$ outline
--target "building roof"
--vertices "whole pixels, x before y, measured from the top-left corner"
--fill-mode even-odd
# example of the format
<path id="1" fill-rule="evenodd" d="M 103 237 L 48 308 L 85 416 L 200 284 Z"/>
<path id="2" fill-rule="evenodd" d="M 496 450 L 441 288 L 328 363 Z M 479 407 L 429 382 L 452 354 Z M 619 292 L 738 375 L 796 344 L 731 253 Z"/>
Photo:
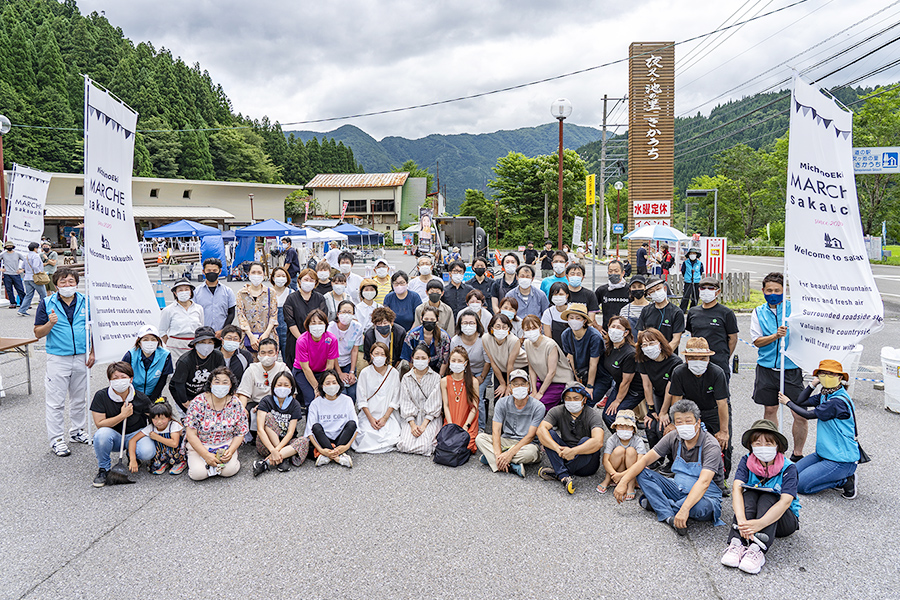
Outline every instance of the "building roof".
<path id="1" fill-rule="evenodd" d="M 404 185 L 409 176 L 408 172 L 393 173 L 351 174 L 317 174 L 304 188 L 340 188 L 344 189 L 353 188 L 375 188 L 396 187 Z"/>
<path id="2" fill-rule="evenodd" d="M 341 221 L 337 219 L 311 219 L 303 222 L 303 227 L 307 227 L 316 228 L 320 227 L 323 228 L 331 228 L 339 225 Z"/>
<path id="3" fill-rule="evenodd" d="M 132 177 L 133 184 L 163 184 L 183 186 L 187 187 L 196 186 L 209 186 L 246 187 L 267 188 L 291 190 L 296 190 L 303 189 L 303 185 L 287 184 L 275 184 L 248 182 L 238 182 L 214 180 L 199 180 L 143 177 Z M 84 179 L 84 175 L 79 173 L 50 173 L 52 178 L 77 180 L 80 181 Z M 6 169 L 7 179 L 11 174 L 11 170 Z"/>
<path id="4" fill-rule="evenodd" d="M 221 209 L 210 207 L 202 207 L 179 206 L 175 207 L 163 206 L 133 206 L 133 216 L 137 219 L 191 219 L 196 220 L 209 219 L 218 220 L 235 219 L 234 215 Z M 84 205 L 61 205 L 47 204 L 45 208 L 45 217 L 60 219 L 84 219 Z"/>

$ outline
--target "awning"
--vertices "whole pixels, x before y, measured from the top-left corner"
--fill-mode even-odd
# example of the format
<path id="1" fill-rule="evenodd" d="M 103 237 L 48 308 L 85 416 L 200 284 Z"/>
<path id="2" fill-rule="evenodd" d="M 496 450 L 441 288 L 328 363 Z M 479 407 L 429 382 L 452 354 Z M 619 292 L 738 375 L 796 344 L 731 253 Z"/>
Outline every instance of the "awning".
<path id="1" fill-rule="evenodd" d="M 172 206 L 133 206 L 133 212 L 134 218 L 143 220 L 158 219 L 182 219 L 201 220 L 205 219 L 218 220 L 231 220 L 236 219 L 234 215 L 222 209 L 210 207 Z M 48 204 L 45 208 L 45 218 L 54 219 L 84 219 L 84 205 L 58 205 Z"/>

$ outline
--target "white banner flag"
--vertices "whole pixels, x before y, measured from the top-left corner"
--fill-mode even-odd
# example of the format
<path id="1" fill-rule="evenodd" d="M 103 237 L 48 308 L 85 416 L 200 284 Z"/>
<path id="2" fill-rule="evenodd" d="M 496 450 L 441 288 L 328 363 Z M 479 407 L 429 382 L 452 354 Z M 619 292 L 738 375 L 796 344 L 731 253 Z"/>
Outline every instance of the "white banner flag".
<path id="1" fill-rule="evenodd" d="M 23 252 L 28 252 L 28 245 L 32 242 L 40 243 L 44 228 L 44 210 L 51 174 L 14 163 L 11 179 L 10 191 L 7 203 L 7 209 L 6 230 L 4 234 L 4 240 L 14 242 L 18 251 Z"/>
<path id="2" fill-rule="evenodd" d="M 137 114 L 85 77 L 85 137 L 84 160 L 85 223 L 84 236 L 85 276 L 90 303 L 91 330 L 97 363 L 120 360 L 125 351 L 133 347 L 138 330 L 146 324 L 158 325 L 159 309 L 138 245 L 131 200 L 134 138 L 137 120 Z"/>
<path id="3" fill-rule="evenodd" d="M 580 216 L 576 216 L 574 219 L 573 229 L 572 246 L 576 246 L 582 238 L 583 226 L 583 222 L 584 218 Z"/>
<path id="4" fill-rule="evenodd" d="M 843 361 L 861 339 L 883 328 L 883 304 L 876 286 L 865 248 L 854 176 L 852 145 L 852 113 L 844 110 L 814 87 L 801 81 L 795 73 L 791 110 L 787 183 L 785 267 L 790 279 L 791 316 L 787 320 L 791 338 L 785 354 L 805 371 L 813 371 L 820 361 L 826 358 Z"/>

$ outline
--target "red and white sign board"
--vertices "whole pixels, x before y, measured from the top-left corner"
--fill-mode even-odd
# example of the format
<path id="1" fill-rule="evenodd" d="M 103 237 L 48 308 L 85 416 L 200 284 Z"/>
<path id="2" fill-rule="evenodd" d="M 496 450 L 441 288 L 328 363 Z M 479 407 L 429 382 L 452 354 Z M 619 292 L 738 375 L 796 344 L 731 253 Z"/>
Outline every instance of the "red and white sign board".
<path id="1" fill-rule="evenodd" d="M 704 266 L 704 272 L 708 275 L 718 275 L 721 280 L 726 272 L 727 242 L 727 238 L 705 237 L 700 237 L 702 255 L 701 260 Z"/>
<path id="2" fill-rule="evenodd" d="M 635 218 L 652 218 L 654 219 L 671 217 L 671 202 L 667 200 L 665 201 L 634 201 L 634 214 Z"/>
<path id="3" fill-rule="evenodd" d="M 651 225 L 661 225 L 670 226 L 670 219 L 640 219 L 636 217 L 634 227 L 636 229 L 644 226 Z"/>

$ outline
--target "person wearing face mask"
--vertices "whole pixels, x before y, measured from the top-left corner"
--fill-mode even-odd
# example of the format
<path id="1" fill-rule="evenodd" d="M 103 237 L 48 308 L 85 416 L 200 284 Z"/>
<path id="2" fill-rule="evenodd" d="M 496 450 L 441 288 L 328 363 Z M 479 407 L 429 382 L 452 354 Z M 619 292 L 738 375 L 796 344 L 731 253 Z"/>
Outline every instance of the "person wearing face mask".
<path id="1" fill-rule="evenodd" d="M 430 281 L 435 280 L 441 281 L 440 278 L 433 275 L 433 262 L 431 256 L 426 254 L 418 257 L 417 262 L 417 271 L 418 275 L 408 282 L 408 292 L 418 295 L 422 303 L 428 302 L 428 298 L 426 286 Z"/>
<path id="2" fill-rule="evenodd" d="M 516 273 L 520 264 L 519 257 L 514 253 L 507 253 L 502 260 L 502 276 L 495 279 L 490 294 L 492 313 L 497 314 L 500 309 L 500 303 L 507 297 L 508 293 L 516 288 L 518 284 Z"/>
<path id="3" fill-rule="evenodd" d="M 690 248 L 685 259 L 681 265 L 681 271 L 684 281 L 684 290 L 680 308 L 685 313 L 690 307 L 698 304 L 699 290 L 700 282 L 704 274 L 704 267 L 700 259 L 701 251 L 697 248 Z"/>
<path id="4" fill-rule="evenodd" d="M 609 343 L 606 345 L 603 364 L 605 369 L 610 375 L 615 385 L 609 392 L 608 399 L 603 411 L 603 419 L 607 426 L 611 427 L 619 410 L 634 410 L 640 403 L 644 396 L 642 379 L 636 375 L 635 349 L 628 321 L 624 317 L 616 316 L 610 322 L 608 331 Z"/>
<path id="5" fill-rule="evenodd" d="M 271 394 L 271 382 L 274 375 L 283 371 L 290 372 L 290 368 L 284 363 L 279 360 L 280 355 L 278 351 L 277 342 L 271 338 L 265 338 L 260 341 L 257 357 L 258 362 L 252 362 L 245 370 L 240 380 L 236 395 L 248 416 L 251 435 L 258 429 L 257 416 L 258 405 L 267 394 Z"/>
<path id="6" fill-rule="evenodd" d="M 611 318 L 620 314 L 621 310 L 629 301 L 629 289 L 623 275 L 623 262 L 613 258 L 607 265 L 608 277 L 608 283 L 599 286 L 595 291 L 595 295 L 602 314 L 602 329 L 606 329 Z"/>
<path id="7" fill-rule="evenodd" d="M 287 337 L 285 351 L 285 363 L 289 365 L 293 364 L 295 356 L 296 342 L 305 330 L 304 323 L 308 315 L 314 310 L 327 311 L 327 305 L 323 296 L 315 291 L 317 276 L 313 269 L 304 269 L 299 275 L 299 290 L 289 295 L 283 307 L 284 318 L 287 326 Z"/>
<path id="8" fill-rule="evenodd" d="M 417 307 L 422 303 L 418 295 L 410 292 L 408 284 L 408 275 L 403 271 L 396 271 L 391 277 L 393 291 L 385 297 L 384 307 L 388 308 L 394 312 L 396 323 L 404 329 L 404 333 L 412 328 L 415 318 L 415 312 Z"/>
<path id="9" fill-rule="evenodd" d="M 93 483 L 93 487 L 103 487 L 106 483 L 107 474 L 111 466 L 111 453 L 119 451 L 123 433 L 123 421 L 127 421 L 124 425 L 125 445 L 148 424 L 151 400 L 144 394 L 135 390 L 132 384 L 134 373 L 129 363 L 121 361 L 110 364 L 107 368 L 107 377 L 111 385 L 96 392 L 92 400 L 90 409 L 96 429 L 93 440 L 93 446 L 99 469 Z M 137 442 L 136 447 L 137 460 L 146 462 L 152 460 L 157 453 L 152 440 L 147 438 Z"/>
<path id="10" fill-rule="evenodd" d="M 132 384 L 135 390 L 145 395 L 153 401 L 161 398 L 169 376 L 173 374 L 174 368 L 170 352 L 163 346 L 157 329 L 151 325 L 145 325 L 139 330 L 134 347 L 124 354 L 122 361 L 130 364 L 134 373 Z"/>
<path id="11" fill-rule="evenodd" d="M 220 285 L 219 280 L 222 270 L 222 264 L 219 259 L 211 257 L 204 260 L 202 265 L 204 277 L 204 284 L 197 287 L 194 291 L 193 301 L 203 307 L 204 315 L 203 325 L 212 327 L 219 336 L 224 325 L 233 323 L 236 310 L 236 296 L 233 290 L 226 285 Z"/>
<path id="12" fill-rule="evenodd" d="M 79 277 L 77 272 L 67 267 L 60 267 L 54 275 L 57 292 L 48 296 L 37 305 L 33 333 L 39 339 L 46 337 L 47 373 L 54 374 L 45 381 L 46 426 L 52 450 L 58 457 L 68 456 L 70 452 L 64 436 L 66 398 L 70 404 L 70 424 L 69 437 L 71 441 L 88 444 L 90 439 L 85 430 L 87 426 L 87 407 L 86 396 L 88 387 L 89 369 L 94 365 L 94 353 L 90 346 L 86 330 L 88 310 L 86 297 L 77 292 Z"/>
<path id="13" fill-rule="evenodd" d="M 660 245 L 659 260 L 659 266 L 661 270 L 662 278 L 667 281 L 668 275 L 675 262 L 675 258 L 670 252 L 669 244 L 663 243 Z"/>
<path id="14" fill-rule="evenodd" d="M 270 279 L 276 299 L 278 310 L 278 324 L 275 331 L 277 335 L 279 343 L 279 347 L 283 354 L 287 339 L 287 326 L 284 317 L 284 305 L 291 292 L 289 285 L 291 279 L 284 267 L 277 267 L 272 270 Z"/>
<path id="15" fill-rule="evenodd" d="M 391 365 L 388 359 L 388 346 L 382 342 L 376 342 L 370 350 L 371 364 L 363 369 L 360 373 L 357 391 L 358 396 L 357 403 L 359 427 L 359 434 L 351 446 L 354 451 L 362 453 L 383 453 L 393 451 L 400 439 L 401 429 L 398 410 L 399 406 L 400 378 L 399 371 Z"/>
<path id="16" fill-rule="evenodd" d="M 550 304 L 546 294 L 533 284 L 535 272 L 533 268 L 527 265 L 521 265 L 517 271 L 517 287 L 509 292 L 506 297 L 517 299 L 518 305 L 517 316 L 523 319 L 528 315 L 532 315 L 537 316 L 539 320 L 541 315 L 549 308 Z"/>
<path id="17" fill-rule="evenodd" d="M 567 384 L 575 380 L 575 375 L 568 361 L 561 348 L 551 339 L 541 334 L 540 321 L 535 315 L 528 315 L 523 320 L 522 325 L 525 338 L 523 345 L 529 364 L 530 380 L 533 386 L 532 394 L 534 398 L 541 401 L 548 410 L 560 403 L 562 393 Z"/>
<path id="18" fill-rule="evenodd" d="M 465 275 L 466 267 L 464 263 L 460 261 L 453 261 L 448 266 L 450 281 L 444 285 L 442 301 L 451 308 L 454 320 L 460 311 L 466 307 L 466 296 L 473 288 L 462 281 Z"/>
<path id="19" fill-rule="evenodd" d="M 197 481 L 204 480 L 212 476 L 230 477 L 236 474 L 240 469 L 237 450 L 243 442 L 249 431 L 247 416 L 240 402 L 234 395 L 237 382 L 230 370 L 224 367 L 214 369 L 204 386 L 204 392 L 192 401 L 183 423 L 186 432 L 188 472 L 190 479 Z"/>
<path id="20" fill-rule="evenodd" d="M 190 343 L 193 338 L 194 331 L 200 327 L 204 326 L 204 308 L 197 303 L 193 301 L 194 286 L 186 277 L 176 281 L 171 288 L 176 301 L 166 306 L 160 313 L 159 330 L 163 342 L 176 362 L 182 356 L 189 352 Z"/>
<path id="21" fill-rule="evenodd" d="M 522 319 L 517 316 L 518 308 L 518 302 L 515 298 L 507 297 L 500 304 L 500 314 L 506 315 L 512 325 L 511 335 L 512 335 L 520 340 L 524 339 L 522 327 Z"/>
<path id="22" fill-rule="evenodd" d="M 797 462 L 798 477 L 798 492 L 804 494 L 814 494 L 826 489 L 841 488 L 843 498 L 854 499 L 858 494 L 856 469 L 862 455 L 859 445 L 854 403 L 842 384 L 850 379 L 839 361 L 823 360 L 813 372 L 813 378 L 809 386 L 803 389 L 796 403 L 783 393 L 779 393 L 779 402 L 786 405 L 799 417 L 805 419 L 817 419 L 816 451 Z M 818 394 L 812 394 L 818 385 L 822 386 Z"/>
<path id="23" fill-rule="evenodd" d="M 50 281 L 46 286 L 47 292 L 52 293 L 56 291 L 55 285 L 53 284 L 52 279 L 57 267 L 58 257 L 58 253 L 52 250 L 49 241 L 45 240 L 42 243 L 40 257 L 44 267 L 44 271 L 50 279 Z"/>
<path id="24" fill-rule="evenodd" d="M 742 458 L 735 472 L 732 500 L 734 512 L 733 523 L 727 538 L 728 545 L 721 559 L 721 564 L 752 574 L 758 574 L 766 561 L 765 557 L 775 539 L 789 536 L 799 529 L 798 473 L 797 468 L 784 454 L 788 447 L 787 438 L 779 432 L 775 424 L 766 420 L 757 420 L 742 436 L 742 445 L 752 453 Z M 764 548 L 753 540 L 759 532 L 765 535 Z"/>
<path id="25" fill-rule="evenodd" d="M 493 315 L 485 305 L 485 297 L 480 290 L 474 289 L 467 294 L 466 299 L 467 309 L 475 312 L 485 329 L 487 328 Z"/>
<path id="26" fill-rule="evenodd" d="M 240 381 L 247 367 L 254 362 L 255 356 L 245 349 L 242 341 L 242 332 L 236 325 L 227 325 L 222 329 L 221 336 L 222 342 L 221 351 L 226 365 L 233 373 L 238 381 Z"/>
<path id="27" fill-rule="evenodd" d="M 361 298 L 359 302 L 356 306 L 356 319 L 362 324 L 365 332 L 372 328 L 371 316 L 373 311 L 383 305 L 375 300 L 378 294 L 378 287 L 375 280 L 366 278 L 362 282 L 360 288 L 360 294 Z"/>
<path id="28" fill-rule="evenodd" d="M 490 467 L 492 471 L 512 472 L 521 477 L 525 477 L 525 464 L 540 462 L 541 458 L 536 438 L 537 430 L 545 415 L 545 405 L 529 396 L 530 389 L 527 372 L 516 369 L 509 374 L 510 394 L 500 399 L 495 406 L 492 422 L 492 433 L 481 432 L 476 437 L 476 445 L 482 453 L 481 463 Z"/>
<path id="29" fill-rule="evenodd" d="M 700 418 L 700 410 L 694 402 L 684 399 L 674 403 L 670 411 L 670 419 L 676 429 L 665 435 L 660 441 L 623 474 L 614 491 L 615 498 L 620 503 L 625 500 L 630 482 L 636 479 L 643 493 L 638 501 L 639 505 L 649 511 L 655 512 L 659 522 L 664 522 L 675 530 L 678 535 L 685 536 L 687 532 L 689 518 L 699 521 L 711 521 L 717 526 L 725 524 L 720 520 L 722 492 L 724 477 L 720 446 L 715 437 L 703 428 Z M 662 458 L 668 458 L 672 463 L 673 480 L 647 468 Z"/>
<path id="30" fill-rule="evenodd" d="M 288 275 L 288 282 L 293 290 L 297 290 L 297 277 L 301 270 L 301 266 L 297 250 L 293 248 L 292 241 L 289 237 L 284 237 L 281 242 L 284 246 L 283 262 L 285 271 Z"/>
<path id="31" fill-rule="evenodd" d="M 584 304 L 587 308 L 592 322 L 594 323 L 597 313 L 601 310 L 595 292 L 583 286 L 585 274 L 585 267 L 579 263 L 575 262 L 569 264 L 566 269 L 565 273 L 568 284 L 569 296 L 570 302 Z"/>
<path id="32" fill-rule="evenodd" d="M 425 306 L 421 314 L 421 325 L 415 327 L 407 333 L 401 358 L 407 362 L 411 360 L 414 349 L 421 345 L 427 348 L 429 352 L 430 367 L 443 376 L 446 371 L 450 348 L 450 336 L 438 323 L 438 310 L 432 306 Z"/>
<path id="33" fill-rule="evenodd" d="M 296 398 L 297 390 L 296 383 L 288 371 L 280 371 L 273 377 L 270 393 L 262 398 L 257 408 L 258 421 L 264 424 L 256 440 L 257 453 L 264 458 L 253 462 L 253 476 L 255 477 L 275 466 L 279 472 L 288 472 L 291 466 L 300 467 L 308 455 L 309 447 L 309 439 L 297 432 L 298 423 L 302 418 L 302 410 Z"/>
<path id="34" fill-rule="evenodd" d="M 538 257 L 541 262 L 541 278 L 553 277 L 552 260 L 554 253 L 552 244 L 549 240 L 544 242 L 544 248 L 540 253 Z"/>
<path id="35" fill-rule="evenodd" d="M 339 351 L 337 372 L 338 370 L 342 383 L 345 387 L 345 393 L 356 403 L 356 387 L 357 379 L 355 375 L 359 356 L 359 350 L 364 341 L 364 334 L 361 324 L 355 320 L 355 306 L 350 300 L 344 300 L 337 308 L 337 318 L 328 325 L 327 331 L 337 338 Z"/>
<path id="36" fill-rule="evenodd" d="M 16 309 L 20 307 L 25 296 L 25 292 L 22 280 L 22 275 L 25 271 L 20 266 L 24 259 L 21 253 L 16 251 L 14 242 L 7 240 L 4 244 L 4 251 L 0 256 L 0 270 L 7 298 L 9 302 L 8 308 L 12 309 Z M 16 294 L 18 294 L 18 301 L 16 301 Z"/>
<path id="37" fill-rule="evenodd" d="M 221 345 L 221 341 L 215 335 L 215 331 L 210 327 L 203 326 L 196 329 L 189 344 L 189 351 L 176 361 L 174 373 L 169 383 L 169 391 L 176 404 L 181 410 L 186 412 L 188 406 L 192 400 L 203 392 L 210 375 L 215 369 L 226 366 L 221 352 L 217 350 Z"/>
<path id="38" fill-rule="evenodd" d="M 352 253 L 348 251 L 342 251 L 338 258 L 339 263 L 338 266 L 339 271 L 347 278 L 346 283 L 346 292 L 350 294 L 351 300 L 355 303 L 360 301 L 359 292 L 360 284 L 363 278 L 359 275 L 351 271 L 354 264 L 354 258 Z"/>
<path id="39" fill-rule="evenodd" d="M 278 315 L 277 296 L 271 288 L 263 285 L 265 278 L 263 265 L 257 262 L 252 262 L 249 267 L 249 282 L 237 294 L 237 319 L 244 336 L 244 345 L 252 355 L 258 350 L 259 339 L 271 337 L 278 325 Z"/>
<path id="40" fill-rule="evenodd" d="M 604 442 L 603 422 L 599 412 L 585 405 L 590 395 L 581 384 L 572 384 L 564 390 L 563 396 L 564 404 L 548 410 L 537 431 L 537 436 L 545 451 L 551 466 L 539 468 L 538 476 L 547 481 L 560 481 L 569 494 L 575 494 L 575 476 L 586 477 L 594 475 L 600 467 Z"/>
<path id="41" fill-rule="evenodd" d="M 529 240 L 527 243 L 527 247 L 523 253 L 523 258 L 525 263 L 533 266 L 535 265 L 538 257 L 538 251 L 534 247 L 534 242 Z"/>
<path id="42" fill-rule="evenodd" d="M 331 279 L 331 291 L 324 294 L 329 322 L 333 322 L 336 317 L 338 305 L 342 302 L 351 300 L 351 295 L 347 293 L 346 276 L 338 271 Z"/>
<path id="43" fill-rule="evenodd" d="M 672 372 L 669 390 L 671 403 L 676 403 L 684 397 L 692 401 L 699 407 L 702 421 L 707 431 L 715 436 L 723 452 L 724 472 L 727 479 L 731 466 L 732 449 L 729 420 L 728 398 L 730 394 L 728 384 L 722 369 L 710 361 L 713 354 L 704 338 L 690 336 L 684 351 L 685 364 L 675 367 Z"/>
<path id="44" fill-rule="evenodd" d="M 467 308 L 460 312 L 457 321 L 457 334 L 451 338 L 451 349 L 461 347 L 465 349 L 469 357 L 469 363 L 479 391 L 479 428 L 484 430 L 486 421 L 487 394 L 486 393 L 489 384 L 490 364 L 486 356 L 482 340 L 484 329 L 476 313 Z"/>
<path id="45" fill-rule="evenodd" d="M 637 274 L 648 276 L 648 265 L 649 247 L 649 243 L 645 241 L 641 243 L 641 247 L 637 250 L 636 257 L 636 265 Z"/>
<path id="46" fill-rule="evenodd" d="M 443 407 L 443 412 L 445 424 L 453 423 L 460 426 L 469 433 L 470 439 L 468 446 L 469 450 L 474 454 L 477 449 L 475 439 L 478 433 L 478 387 L 470 365 L 469 356 L 463 347 L 457 347 L 450 351 L 449 362 L 450 374 L 442 378 L 440 385 Z"/>
<path id="47" fill-rule="evenodd" d="M 403 347 L 407 332 L 403 327 L 395 323 L 395 316 L 392 310 L 386 307 L 381 307 L 373 310 L 372 317 L 373 327 L 365 332 L 363 342 L 363 353 L 365 361 L 371 363 L 370 352 L 374 344 L 379 342 L 385 344 L 387 348 L 387 361 L 389 365 L 396 367 L 400 366 Z"/>
<path id="48" fill-rule="evenodd" d="M 374 266 L 374 274 L 373 279 L 376 283 L 377 293 L 375 300 L 378 304 L 383 304 L 385 296 L 392 291 L 390 276 L 390 266 L 385 259 L 382 258 L 377 260 Z"/>
<path id="49" fill-rule="evenodd" d="M 586 305 L 578 303 L 572 303 L 562 315 L 567 325 L 567 329 L 563 332 L 561 347 L 579 382 L 586 387 L 591 396 L 588 405 L 593 407 L 602 399 L 612 384 L 612 379 L 602 364 L 601 360 L 604 356 L 605 344 L 602 336 L 596 328 L 589 327 L 590 318 Z"/>
<path id="50" fill-rule="evenodd" d="M 319 391 L 318 377 L 322 373 L 336 369 L 339 352 L 337 338 L 326 331 L 327 327 L 327 317 L 322 310 L 314 310 L 308 315 L 304 324 L 306 331 L 301 335 L 296 344 L 295 361 L 293 365 L 293 374 L 299 388 L 303 406 L 308 408 Z"/>
<path id="51" fill-rule="evenodd" d="M 528 366 L 527 356 L 522 345 L 522 340 L 513 334 L 513 327 L 512 322 L 507 315 L 501 313 L 493 316 L 482 338 L 482 344 L 494 378 L 494 398 L 497 399 L 512 394 L 508 387 L 508 374 L 516 369 L 527 370 Z M 487 411 L 488 403 L 484 402 L 482 410 Z"/>
<path id="52" fill-rule="evenodd" d="M 638 334 L 635 356 L 636 372 L 640 374 L 647 408 L 647 415 L 644 421 L 648 443 L 652 448 L 662 438 L 664 431 L 669 424 L 668 410 L 671 403 L 669 388 L 672 373 L 677 366 L 683 364 L 682 359 L 673 353 L 664 336 L 655 328 L 648 328 Z"/>
<path id="53" fill-rule="evenodd" d="M 668 300 L 666 283 L 658 278 L 653 278 L 647 282 L 647 295 L 652 303 L 643 309 L 638 319 L 637 328 L 638 332 L 652 326 L 662 333 L 668 341 L 673 351 L 677 354 L 680 341 L 685 328 L 685 319 L 683 311 L 677 306 Z"/>
<path id="54" fill-rule="evenodd" d="M 331 292 L 333 285 L 331 281 L 331 264 L 326 260 L 322 260 L 317 263 L 315 268 L 317 276 L 317 284 L 315 290 L 324 296 L 325 296 Z"/>
<path id="55" fill-rule="evenodd" d="M 791 335 L 785 321 L 791 314 L 791 301 L 784 301 L 784 280 L 781 272 L 773 272 L 766 275 L 761 283 L 766 303 L 755 308 L 751 313 L 750 334 L 751 341 L 758 348 L 758 358 L 756 367 L 753 394 L 753 402 L 764 407 L 764 418 L 778 424 L 778 395 L 782 389 L 780 372 L 783 357 L 784 375 L 784 393 L 796 403 L 804 387 L 802 370 L 784 353 L 789 347 Z M 803 457 L 803 451 L 808 432 L 808 421 L 792 412 L 793 423 L 792 427 L 793 449 L 791 459 L 796 465 Z"/>
<path id="56" fill-rule="evenodd" d="M 452 308 L 443 301 L 444 295 L 444 285 L 438 280 L 432 280 L 426 285 L 428 301 L 420 305 L 416 308 L 413 328 L 417 327 L 423 323 L 422 318 L 426 307 L 430 307 L 437 311 L 439 316 L 438 321 L 441 328 L 445 330 L 450 337 L 454 336 L 455 328 L 455 320 Z"/>
<path id="57" fill-rule="evenodd" d="M 562 333 L 568 329 L 568 323 L 562 316 L 563 312 L 568 308 L 570 300 L 568 285 L 561 282 L 555 282 L 549 289 L 550 306 L 545 310 L 541 316 L 542 329 L 543 335 L 550 338 L 559 345 L 562 345 Z"/>
<path id="58" fill-rule="evenodd" d="M 628 319 L 632 327 L 632 334 L 636 337 L 638 334 L 637 324 L 641 313 L 644 308 L 650 304 L 646 294 L 646 280 L 644 276 L 640 275 L 636 275 L 631 278 L 628 286 L 630 302 L 624 305 L 618 314 Z"/>
<path id="59" fill-rule="evenodd" d="M 443 406 L 440 388 L 440 376 L 429 367 L 429 349 L 421 344 L 411 354 L 411 369 L 401 378 L 399 400 L 399 414 L 401 422 L 401 434 L 396 448 L 400 452 L 418 454 L 429 456 L 433 455 L 437 435 L 443 424 L 442 415 Z"/>
<path id="60" fill-rule="evenodd" d="M 487 259 L 479 256 L 472 260 L 472 269 L 474 276 L 466 282 L 473 290 L 477 290 L 481 292 L 485 298 L 489 298 L 493 287 L 494 281 L 491 275 Z M 490 313 L 492 307 L 488 305 L 484 308 Z M 468 303 L 468 293 L 466 298 Z"/>
<path id="61" fill-rule="evenodd" d="M 555 283 L 560 282 L 568 285 L 568 281 L 565 275 L 566 268 L 569 261 L 568 255 L 562 251 L 555 251 L 551 259 L 551 268 L 553 272 L 552 276 L 548 277 L 543 277 L 540 284 L 540 289 L 545 295 L 549 295 L 550 287 Z"/>
<path id="62" fill-rule="evenodd" d="M 322 375 L 321 394 L 317 395 L 310 406 L 306 424 L 305 433 L 314 447 L 317 467 L 323 466 L 333 461 L 348 468 L 352 468 L 353 463 L 348 451 L 359 434 L 358 430 L 359 424 L 354 405 L 350 398 L 343 394 L 339 376 L 335 370 L 327 370 Z"/>
<path id="63" fill-rule="evenodd" d="M 606 494 L 611 483 L 618 484 L 623 474 L 637 462 L 647 451 L 644 441 L 637 435 L 637 418 L 632 410 L 622 410 L 617 413 L 611 428 L 613 433 L 606 441 L 603 454 L 604 479 L 597 487 L 597 491 L 601 494 Z M 625 501 L 635 500 L 635 484 L 632 480 L 627 487 Z"/>

